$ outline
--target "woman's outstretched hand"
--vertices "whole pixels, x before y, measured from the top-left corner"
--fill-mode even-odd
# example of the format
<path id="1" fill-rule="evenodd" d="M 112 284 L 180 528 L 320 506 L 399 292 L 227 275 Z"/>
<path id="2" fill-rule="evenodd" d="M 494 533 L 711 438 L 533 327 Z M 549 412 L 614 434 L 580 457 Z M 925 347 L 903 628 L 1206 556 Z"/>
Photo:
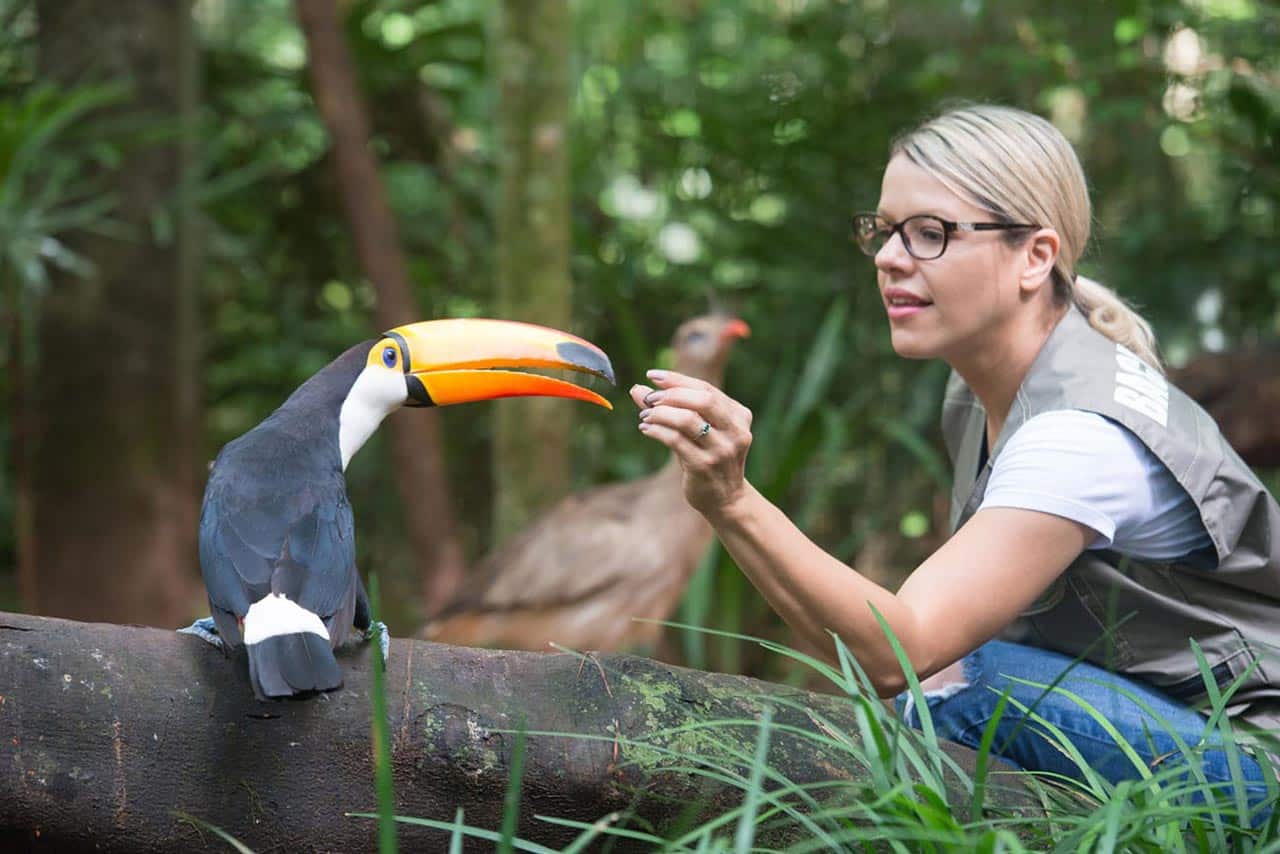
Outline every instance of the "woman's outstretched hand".
<path id="1" fill-rule="evenodd" d="M 646 375 L 654 387 L 638 384 L 630 388 L 630 395 L 639 409 L 640 432 L 672 449 L 682 467 L 684 491 L 689 504 L 711 520 L 725 515 L 746 495 L 745 464 L 751 441 L 752 414 L 749 409 L 705 381 L 672 371 L 650 370 Z"/>

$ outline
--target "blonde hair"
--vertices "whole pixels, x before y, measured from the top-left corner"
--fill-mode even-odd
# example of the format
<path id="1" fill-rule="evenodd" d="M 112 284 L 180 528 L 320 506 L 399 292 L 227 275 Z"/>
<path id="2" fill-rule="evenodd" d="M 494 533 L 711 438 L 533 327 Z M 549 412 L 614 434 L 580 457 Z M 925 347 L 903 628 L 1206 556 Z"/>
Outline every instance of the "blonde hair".
<path id="1" fill-rule="evenodd" d="M 1095 281 L 1077 276 L 1074 267 L 1086 248 L 1090 236 L 1091 208 L 1085 177 L 1076 153 L 1064 135 L 1045 119 L 1020 109 L 986 104 L 954 106 L 893 141 L 890 156 L 902 154 L 961 197 L 989 211 L 998 221 L 1028 223 L 1052 228 L 1059 234 L 1060 250 L 1051 275 L 1055 300 L 1062 304 L 1074 303 L 1088 318 L 1091 325 L 1112 340 L 1128 348 L 1153 367 L 1162 370 L 1151 325 L 1111 289 Z M 1004 234 L 1015 246 L 1028 233 L 1014 229 Z"/>

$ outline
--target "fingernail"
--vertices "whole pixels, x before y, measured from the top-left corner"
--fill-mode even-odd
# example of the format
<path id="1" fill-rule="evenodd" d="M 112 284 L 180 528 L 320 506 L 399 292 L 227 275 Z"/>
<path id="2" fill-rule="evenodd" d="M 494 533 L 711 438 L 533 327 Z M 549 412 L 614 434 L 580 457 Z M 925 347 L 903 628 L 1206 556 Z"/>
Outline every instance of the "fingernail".
<path id="1" fill-rule="evenodd" d="M 662 370 L 654 369 L 646 371 L 646 376 L 651 379 L 657 381 L 664 380 L 667 376 L 667 372 Z"/>
<path id="2" fill-rule="evenodd" d="M 646 422 L 642 422 L 638 425 L 638 429 L 643 433 L 647 433 L 651 426 Z"/>
<path id="3" fill-rule="evenodd" d="M 646 406 L 652 406 L 662 401 L 664 393 L 655 391 L 647 394 L 643 400 Z"/>
<path id="4" fill-rule="evenodd" d="M 652 412 L 653 412 L 653 408 L 646 408 L 641 410 L 638 414 L 640 419 L 647 419 Z"/>

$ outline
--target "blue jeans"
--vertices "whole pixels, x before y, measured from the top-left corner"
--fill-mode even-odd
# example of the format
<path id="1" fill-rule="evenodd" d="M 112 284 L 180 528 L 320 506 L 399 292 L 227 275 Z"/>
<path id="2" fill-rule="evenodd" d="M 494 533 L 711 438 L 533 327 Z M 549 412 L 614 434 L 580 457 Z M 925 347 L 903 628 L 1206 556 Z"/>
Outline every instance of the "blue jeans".
<path id="1" fill-rule="evenodd" d="M 1205 736 L 1205 718 L 1184 704 L 1165 695 L 1152 686 L 1103 669 L 1048 650 L 1000 641 L 989 641 L 963 659 L 964 682 L 925 694 L 937 736 L 976 749 L 1004 690 L 1010 689 L 1010 699 L 998 725 L 992 748 L 997 755 L 1022 769 L 1052 772 L 1076 779 L 1083 777 L 1080 768 L 1042 735 L 1043 725 L 1034 720 L 1026 721 L 1015 700 L 1060 729 L 1099 775 L 1112 782 L 1141 778 L 1138 770 L 1103 727 L 1081 705 L 1065 695 L 1015 681 L 1021 679 L 1047 686 L 1070 668 L 1058 685 L 1101 713 L 1149 767 L 1160 768 L 1185 761 L 1170 730 L 1192 748 Z M 1214 784 L 1232 780 L 1226 752 L 1211 746 L 1222 740 L 1211 732 L 1201 761 L 1206 780 Z M 1256 804 L 1267 796 L 1263 769 L 1253 757 L 1241 751 L 1238 755 L 1250 802 Z M 914 728 L 921 725 L 908 693 L 896 698 L 899 716 Z"/>

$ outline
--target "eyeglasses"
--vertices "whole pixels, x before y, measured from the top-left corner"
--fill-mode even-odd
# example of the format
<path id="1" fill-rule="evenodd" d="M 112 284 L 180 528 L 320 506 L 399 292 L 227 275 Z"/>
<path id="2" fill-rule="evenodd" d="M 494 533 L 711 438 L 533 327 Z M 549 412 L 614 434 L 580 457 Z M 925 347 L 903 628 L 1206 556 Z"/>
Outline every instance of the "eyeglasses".
<path id="1" fill-rule="evenodd" d="M 1031 229 L 1039 227 L 1028 224 L 1002 223 L 963 223 L 945 220 L 932 215 L 922 214 L 909 217 L 896 224 L 875 213 L 858 213 L 852 218 L 853 234 L 860 248 L 866 255 L 874 257 L 895 233 L 900 235 L 905 249 L 915 259 L 924 261 L 937 259 L 942 256 L 948 245 L 950 234 L 959 231 L 965 232 Z"/>

